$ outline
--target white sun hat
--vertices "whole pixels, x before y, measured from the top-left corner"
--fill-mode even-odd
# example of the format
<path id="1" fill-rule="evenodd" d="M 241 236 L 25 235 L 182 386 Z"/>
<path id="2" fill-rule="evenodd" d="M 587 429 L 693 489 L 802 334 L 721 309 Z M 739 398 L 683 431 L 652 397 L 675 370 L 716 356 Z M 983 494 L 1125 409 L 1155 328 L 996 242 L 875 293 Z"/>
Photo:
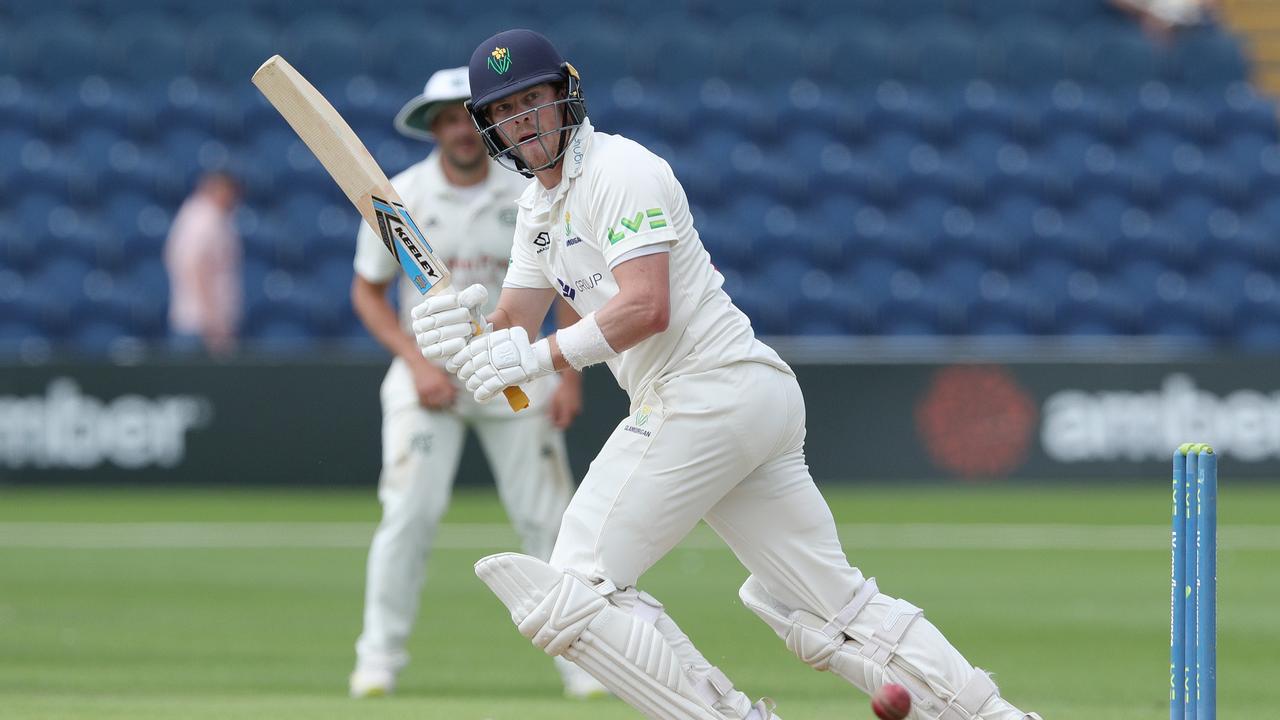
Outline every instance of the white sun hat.
<path id="1" fill-rule="evenodd" d="M 445 105 L 468 100 L 470 95 L 468 68 L 464 67 L 439 70 L 432 75 L 427 82 L 422 93 L 405 104 L 396 116 L 394 124 L 398 132 L 408 137 L 431 141 L 435 140 L 434 134 L 429 129 L 435 117 Z"/>

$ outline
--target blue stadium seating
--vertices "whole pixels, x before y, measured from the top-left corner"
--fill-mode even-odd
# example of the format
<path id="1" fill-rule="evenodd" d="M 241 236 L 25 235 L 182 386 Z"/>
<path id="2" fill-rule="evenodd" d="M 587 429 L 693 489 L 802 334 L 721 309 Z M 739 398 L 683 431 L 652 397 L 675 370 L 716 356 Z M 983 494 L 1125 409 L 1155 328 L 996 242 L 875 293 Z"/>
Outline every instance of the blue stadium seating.
<path id="1" fill-rule="evenodd" d="M 167 85 L 173 78 L 176 68 L 185 68 L 188 64 L 188 46 L 182 37 L 187 33 L 182 24 L 156 13 L 125 14 L 113 21 L 106 31 L 110 41 L 103 46 L 101 64 L 104 71 L 126 82 L 142 85 L 151 84 Z"/>
<path id="2" fill-rule="evenodd" d="M 696 81 L 697 86 L 715 69 L 716 45 L 707 39 L 715 34 L 708 28 L 680 22 L 675 18 L 658 16 L 636 28 L 634 39 L 618 51 L 627 54 L 629 74 L 638 78 L 647 85 L 666 88 L 687 86 Z M 586 90 L 589 103 L 594 102 L 594 98 L 604 95 L 605 87 L 599 88 L 600 92 L 589 86 Z M 579 62 L 586 83 L 592 76 L 592 70 L 588 64 Z"/>
<path id="3" fill-rule="evenodd" d="M 70 12 L 53 12 L 48 14 L 26 15 L 12 38 L 13 46 L 8 48 L 13 66 L 19 77 L 47 86 L 77 86 L 85 75 L 100 73 L 103 69 L 99 53 L 100 35 L 85 18 Z"/>
<path id="4" fill-rule="evenodd" d="M 203 80 L 220 82 L 229 85 L 243 83 L 268 57 L 280 51 L 278 40 L 279 29 L 266 27 L 259 17 L 246 13 L 228 12 L 203 19 L 192 30 L 190 57 L 192 73 Z"/>
<path id="5" fill-rule="evenodd" d="M 691 2 L 679 13 L 611 0 L 558 16 L 532 0 L 502 0 L 480 15 L 441 0 L 400 4 L 374 16 L 357 0 L 318 0 L 302 15 L 282 0 L 225 0 L 215 10 L 175 0 L 110 5 L 12 0 L 0 9 L 0 157 L 0 276 L 23 278 L 1 298 L 0 349 L 39 335 L 92 354 L 110 351 L 117 337 L 163 338 L 167 283 L 159 256 L 168 221 L 202 170 L 230 167 L 244 182 L 246 334 L 288 350 L 321 338 L 363 337 L 346 299 L 356 218 L 333 184 L 247 79 L 267 56 L 282 51 L 332 99 L 390 173 L 418 160 L 428 147 L 396 136 L 390 118 L 434 68 L 464 64 L 475 42 L 510 22 L 550 33 L 583 74 L 592 118 L 602 131 L 626 134 L 665 155 L 685 187 L 705 244 L 736 299 L 764 334 L 1163 334 L 1252 349 L 1280 349 L 1280 297 L 1260 280 L 1280 273 L 1280 149 L 1274 102 L 1251 89 L 1241 43 L 1217 26 L 1184 31 L 1167 48 L 1147 41 L 1135 24 L 1103 0 L 894 0 Z M 71 313 L 91 296 L 93 322 L 75 326 Z"/>
<path id="6" fill-rule="evenodd" d="M 1248 76 L 1248 69 L 1239 44 L 1236 40 L 1216 27 L 1202 27 L 1185 31 L 1172 49 L 1174 69 L 1169 73 L 1188 88 L 1221 88 Z"/>
<path id="7" fill-rule="evenodd" d="M 1055 82 L 1066 75 L 1069 42 L 1065 32 L 1051 25 L 1046 26 L 1035 20 L 1016 17 L 1000 21 L 987 32 L 984 44 L 988 50 L 983 58 L 984 72 L 1000 85 L 1023 90 L 1033 89 Z"/>

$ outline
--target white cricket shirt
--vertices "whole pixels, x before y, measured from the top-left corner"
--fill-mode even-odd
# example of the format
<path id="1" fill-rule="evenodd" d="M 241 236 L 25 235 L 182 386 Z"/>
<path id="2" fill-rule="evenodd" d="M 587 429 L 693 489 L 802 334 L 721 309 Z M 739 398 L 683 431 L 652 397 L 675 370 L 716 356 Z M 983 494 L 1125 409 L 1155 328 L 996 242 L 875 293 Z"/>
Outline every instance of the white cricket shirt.
<path id="1" fill-rule="evenodd" d="M 453 288 L 460 290 L 474 283 L 484 284 L 490 295 L 484 314 L 491 312 L 496 303 L 507 267 L 516 212 L 515 200 L 530 181 L 493 163 L 485 181 L 474 188 L 455 188 L 444 176 L 437 151 L 433 151 L 427 158 L 396 175 L 391 181 L 432 248 L 453 274 Z M 403 278 L 400 265 L 366 223 L 361 223 L 354 262 L 355 272 L 371 283 L 384 283 L 400 277 L 398 291 L 401 325 L 410 332 L 409 312 L 423 298 L 415 287 Z"/>
<path id="2" fill-rule="evenodd" d="M 619 291 L 610 269 L 620 262 L 648 252 L 670 252 L 670 320 L 667 328 L 607 362 L 622 388 L 636 402 L 654 380 L 676 374 L 691 374 L 742 361 L 762 362 L 791 372 L 775 351 L 757 340 L 749 321 L 722 289 L 724 277 L 714 268 L 695 228 L 685 193 L 666 162 L 637 143 L 620 136 L 596 132 L 586 120 L 570 142 L 561 183 L 549 190 L 532 181 L 517 202 L 519 209 L 511 260 L 503 286 L 518 288 L 555 288 L 581 316 L 600 309 Z"/>

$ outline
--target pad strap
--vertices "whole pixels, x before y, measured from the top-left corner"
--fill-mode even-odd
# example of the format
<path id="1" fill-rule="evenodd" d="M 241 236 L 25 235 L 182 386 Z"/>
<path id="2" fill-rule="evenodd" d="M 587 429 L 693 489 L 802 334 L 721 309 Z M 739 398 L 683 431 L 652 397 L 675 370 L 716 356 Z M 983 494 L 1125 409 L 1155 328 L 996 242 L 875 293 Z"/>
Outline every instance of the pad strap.
<path id="1" fill-rule="evenodd" d="M 878 588 L 875 578 L 869 578 L 864 583 L 852 600 L 829 621 L 825 624 L 822 630 L 829 638 L 835 639 L 844 635 L 847 628 L 851 626 L 854 619 L 878 592 Z"/>
<path id="2" fill-rule="evenodd" d="M 986 672 L 975 667 L 970 678 L 938 715 L 938 720 L 973 720 L 979 717 L 979 711 L 991 698 L 998 695 L 998 688 Z"/>
<path id="3" fill-rule="evenodd" d="M 904 600 L 898 599 L 892 605 L 881 624 L 866 640 L 858 650 L 861 654 L 877 664 L 885 667 L 896 654 L 903 637 L 913 622 L 923 614 L 921 609 Z"/>

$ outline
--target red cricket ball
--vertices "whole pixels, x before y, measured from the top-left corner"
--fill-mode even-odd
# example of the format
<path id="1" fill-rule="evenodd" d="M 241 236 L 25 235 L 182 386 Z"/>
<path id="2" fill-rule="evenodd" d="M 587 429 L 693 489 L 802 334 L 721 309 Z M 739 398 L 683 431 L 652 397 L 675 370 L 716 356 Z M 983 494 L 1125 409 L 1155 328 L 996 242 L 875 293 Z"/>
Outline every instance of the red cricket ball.
<path id="1" fill-rule="evenodd" d="M 901 720 L 907 716 L 911 708 L 911 699 L 907 690 L 901 685 L 889 683 L 884 685 L 876 691 L 872 697 L 871 704 L 872 709 L 876 716 L 882 720 Z"/>

